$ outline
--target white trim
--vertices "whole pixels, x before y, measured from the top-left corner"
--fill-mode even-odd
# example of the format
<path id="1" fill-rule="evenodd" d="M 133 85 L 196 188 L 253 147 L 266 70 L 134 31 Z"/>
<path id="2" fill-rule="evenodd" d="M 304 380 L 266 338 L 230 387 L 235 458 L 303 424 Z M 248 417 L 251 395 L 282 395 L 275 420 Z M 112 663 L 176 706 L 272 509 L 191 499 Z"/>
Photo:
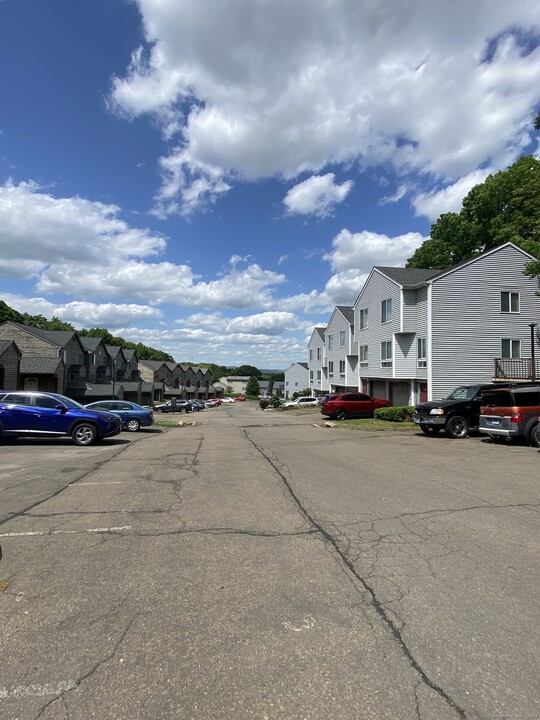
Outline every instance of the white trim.
<path id="1" fill-rule="evenodd" d="M 428 400 L 432 400 L 433 380 L 433 375 L 432 360 L 433 356 L 432 347 L 432 294 L 433 286 L 431 281 L 428 281 L 427 286 L 427 335 L 426 339 L 427 367 L 427 396 Z"/>

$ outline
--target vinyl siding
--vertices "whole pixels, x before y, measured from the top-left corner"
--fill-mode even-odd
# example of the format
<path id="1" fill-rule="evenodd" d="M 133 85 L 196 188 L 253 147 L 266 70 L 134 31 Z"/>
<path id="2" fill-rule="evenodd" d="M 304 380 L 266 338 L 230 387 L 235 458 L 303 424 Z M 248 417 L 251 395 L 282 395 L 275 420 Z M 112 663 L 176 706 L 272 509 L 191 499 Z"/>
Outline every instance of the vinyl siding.
<path id="1" fill-rule="evenodd" d="M 536 280 L 524 277 L 522 271 L 528 258 L 513 246 L 506 246 L 433 281 L 432 300 L 432 388 L 431 397 L 438 398 L 447 395 L 457 385 L 491 381 L 494 368 L 494 358 L 501 356 L 501 338 L 521 339 L 522 357 L 530 357 L 530 332 L 529 323 L 538 322 L 540 313 Z M 514 314 L 501 312 L 501 291 L 520 292 L 520 312 Z"/>

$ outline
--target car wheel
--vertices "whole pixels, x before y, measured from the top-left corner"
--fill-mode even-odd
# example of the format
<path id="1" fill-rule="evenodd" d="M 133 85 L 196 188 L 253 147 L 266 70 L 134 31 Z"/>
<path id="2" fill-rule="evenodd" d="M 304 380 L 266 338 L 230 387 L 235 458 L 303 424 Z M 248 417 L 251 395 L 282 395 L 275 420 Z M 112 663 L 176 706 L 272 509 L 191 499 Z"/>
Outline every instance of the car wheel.
<path id="1" fill-rule="evenodd" d="M 335 413 L 335 419 L 339 421 L 344 420 L 348 417 L 348 414 L 346 410 L 342 409 L 338 409 Z"/>
<path id="2" fill-rule="evenodd" d="M 460 416 L 454 416 L 449 418 L 445 426 L 445 431 L 448 436 L 454 439 L 460 439 L 464 438 L 468 435 L 469 429 L 469 423 L 464 417 Z"/>
<path id="3" fill-rule="evenodd" d="M 540 447 L 540 423 L 537 423 L 532 429 L 530 433 L 530 441 L 532 446 L 536 447 Z"/>
<path id="4" fill-rule="evenodd" d="M 95 443 L 97 436 L 97 431 L 94 425 L 87 423 L 80 423 L 72 430 L 72 439 L 75 444 L 81 446 L 86 446 Z"/>
<path id="5" fill-rule="evenodd" d="M 131 432 L 138 432 L 141 426 L 141 422 L 136 418 L 131 418 L 126 422 L 125 426 L 125 430 Z"/>

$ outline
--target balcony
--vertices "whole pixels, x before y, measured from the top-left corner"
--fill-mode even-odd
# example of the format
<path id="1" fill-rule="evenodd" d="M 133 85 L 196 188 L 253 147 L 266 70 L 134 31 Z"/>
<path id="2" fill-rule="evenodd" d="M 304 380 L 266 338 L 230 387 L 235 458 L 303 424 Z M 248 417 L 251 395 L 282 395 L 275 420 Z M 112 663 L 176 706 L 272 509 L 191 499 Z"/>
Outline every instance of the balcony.
<path id="1" fill-rule="evenodd" d="M 495 358 L 494 363 L 494 372 L 493 381 L 505 381 L 522 382 L 534 380 L 540 380 L 540 358 L 524 358 Z M 533 368 L 533 361 L 534 363 L 534 371 Z"/>

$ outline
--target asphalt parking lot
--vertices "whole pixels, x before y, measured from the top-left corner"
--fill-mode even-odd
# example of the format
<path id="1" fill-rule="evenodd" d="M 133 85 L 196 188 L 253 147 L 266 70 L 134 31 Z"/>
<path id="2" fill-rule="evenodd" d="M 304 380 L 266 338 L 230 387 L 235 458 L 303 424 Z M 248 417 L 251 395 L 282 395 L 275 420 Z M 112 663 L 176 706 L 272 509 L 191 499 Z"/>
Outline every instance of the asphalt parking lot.
<path id="1" fill-rule="evenodd" d="M 540 453 L 532 447 L 492 444 L 479 437 L 456 441 L 409 432 L 384 433 L 314 427 L 323 420 L 317 412 L 289 413 L 263 412 L 248 402 L 187 417 L 198 425 L 155 428 L 135 434 L 125 433 L 90 448 L 75 447 L 68 441 L 23 441 L 1 446 L 0 491 L 0 637 L 3 669 L 0 679 L 0 717 L 7 720 L 97 718 L 296 719 L 540 717 L 538 686 Z"/>

